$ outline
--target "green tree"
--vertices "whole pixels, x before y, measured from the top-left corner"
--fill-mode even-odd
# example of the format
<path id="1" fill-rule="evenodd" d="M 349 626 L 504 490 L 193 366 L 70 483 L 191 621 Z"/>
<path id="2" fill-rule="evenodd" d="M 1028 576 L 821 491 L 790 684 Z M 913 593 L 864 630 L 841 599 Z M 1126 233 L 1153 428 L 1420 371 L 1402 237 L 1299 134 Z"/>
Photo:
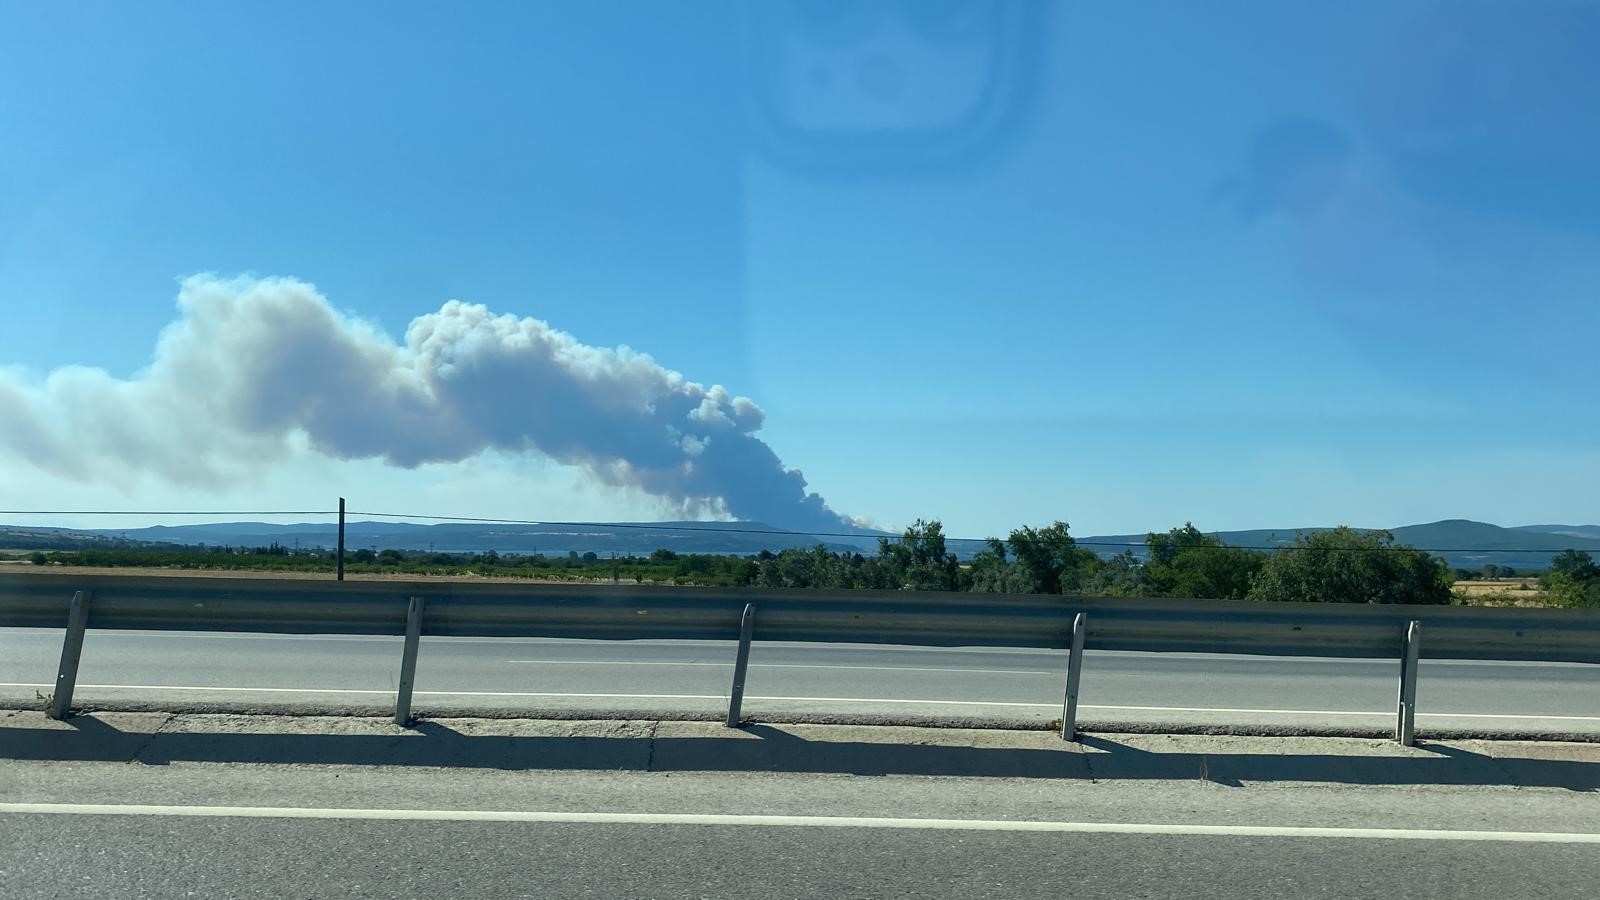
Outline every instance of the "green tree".
<path id="1" fill-rule="evenodd" d="M 1079 590 L 1099 566 L 1101 560 L 1091 551 L 1077 547 L 1066 522 L 1058 521 L 1039 529 L 1027 526 L 1013 531 L 1005 543 L 1031 586 L 1028 591 L 1055 594 Z"/>
<path id="2" fill-rule="evenodd" d="M 37 566 L 43 566 L 47 564 L 48 560 L 44 553 L 36 550 L 31 556 L 30 559 L 31 564 Z"/>
<path id="3" fill-rule="evenodd" d="M 1600 577 L 1600 570 L 1589 553 L 1568 548 L 1551 559 L 1550 572 L 1564 575 L 1577 582 L 1582 582 Z"/>
<path id="4" fill-rule="evenodd" d="M 916 590 L 956 591 L 962 588 L 962 571 L 954 554 L 947 552 L 941 523 L 937 520 L 927 521 L 919 519 L 905 531 L 900 541 L 879 538 L 879 560 L 885 571 L 887 586 Z"/>
<path id="5" fill-rule="evenodd" d="M 767 587 L 780 587 L 826 589 L 853 587 L 846 567 L 841 556 L 820 545 L 809 549 L 789 548 L 766 560 L 758 562 L 757 584 Z"/>
<path id="6" fill-rule="evenodd" d="M 1600 608 L 1600 577 L 1583 580 L 1575 579 L 1563 572 L 1551 572 L 1541 579 L 1541 586 L 1547 591 L 1550 601 L 1557 606 L 1580 608 Z"/>
<path id="7" fill-rule="evenodd" d="M 1265 553 L 1225 545 L 1220 539 L 1202 533 L 1189 522 L 1181 528 L 1175 528 L 1164 534 L 1150 533 L 1146 539 L 1148 559 L 1142 574 L 1150 592 L 1157 596 L 1220 599 L 1244 599 L 1249 593 L 1256 577 L 1266 563 Z"/>
<path id="8" fill-rule="evenodd" d="M 721 568 L 721 557 L 705 554 L 688 554 L 679 556 L 674 565 L 673 572 L 675 578 L 693 581 L 702 581 L 712 578 Z"/>
<path id="9" fill-rule="evenodd" d="M 971 562 L 968 575 L 969 589 L 976 591 L 1019 593 L 1063 593 L 1089 591 L 1104 563 L 1090 550 L 1078 547 L 1065 522 L 1058 521 L 1040 528 L 1025 526 L 1012 532 L 1006 540 L 988 538 L 988 548 L 976 554 Z"/>
<path id="10" fill-rule="evenodd" d="M 1131 550 L 1126 550 L 1101 562 L 1090 579 L 1082 588 L 1085 593 L 1103 596 L 1149 596 L 1149 585 L 1143 575 L 1143 565 Z"/>
<path id="11" fill-rule="evenodd" d="M 1553 558 L 1549 570 L 1540 577 L 1540 585 L 1547 591 L 1552 602 L 1560 606 L 1583 608 L 1600 608 L 1600 569 L 1587 552 L 1568 549 Z"/>
<path id="12" fill-rule="evenodd" d="M 1249 599 L 1280 601 L 1416 604 L 1450 604 L 1453 572 L 1443 561 L 1415 548 L 1395 544 L 1392 533 L 1385 531 L 1359 531 L 1343 526 L 1332 530 L 1302 534 L 1293 544 L 1277 551 L 1266 560 L 1249 593 Z"/>
<path id="13" fill-rule="evenodd" d="M 990 537 L 987 541 L 989 549 L 976 553 L 970 563 L 967 579 L 969 590 L 977 592 L 1006 593 L 1024 593 L 1034 590 L 1034 583 L 1019 564 L 1008 559 L 1008 551 L 1004 541 Z"/>

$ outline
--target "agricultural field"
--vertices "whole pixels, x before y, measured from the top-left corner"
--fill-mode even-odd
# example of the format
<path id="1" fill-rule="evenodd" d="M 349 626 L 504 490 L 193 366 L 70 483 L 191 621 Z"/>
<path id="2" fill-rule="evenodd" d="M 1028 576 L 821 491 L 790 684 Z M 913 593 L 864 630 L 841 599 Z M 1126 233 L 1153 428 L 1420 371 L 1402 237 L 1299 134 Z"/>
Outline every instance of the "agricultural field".
<path id="1" fill-rule="evenodd" d="M 1457 598 L 1469 605 L 1484 606 L 1538 607 L 1551 605 L 1546 591 L 1540 588 L 1538 577 L 1456 580 L 1453 590 Z"/>

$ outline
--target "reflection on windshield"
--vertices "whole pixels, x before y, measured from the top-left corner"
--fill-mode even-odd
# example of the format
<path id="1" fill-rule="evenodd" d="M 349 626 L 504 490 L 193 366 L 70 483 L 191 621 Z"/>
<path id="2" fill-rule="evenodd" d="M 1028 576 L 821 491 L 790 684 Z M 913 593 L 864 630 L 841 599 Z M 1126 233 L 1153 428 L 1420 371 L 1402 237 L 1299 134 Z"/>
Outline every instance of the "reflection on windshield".
<path id="1" fill-rule="evenodd" d="M 1600 8 L 1590 3 L 1361 3 L 1330 6 L 788 0 L 768 4 L 535 8 L 456 14 L 410 5 L 379 22 L 355 9 L 329 11 L 315 25 L 273 10 L 27 10 L 0 40 L 0 94 L 19 138 L 0 147 L 0 280 L 11 319 L 0 340 L 6 490 L 23 508 L 104 508 L 107 489 L 144 508 L 276 507 L 321 508 L 355 482 L 371 497 L 425 497 L 438 513 L 528 519 L 532 508 L 574 521 L 730 517 L 818 531 L 939 518 L 953 534 L 977 537 L 1070 514 L 1086 533 L 1138 533 L 1194 518 L 1209 528 L 1408 523 L 1462 516 L 1504 523 L 1582 521 L 1596 505 L 1591 344 L 1600 230 L 1600 118 L 1592 114 Z M 318 321 L 316 344 L 241 300 L 228 328 L 201 329 L 192 296 L 207 283 L 238 300 L 294 284 Z M 223 364 L 184 369 L 186 340 Z M 255 359 L 255 382 L 215 375 Z"/>

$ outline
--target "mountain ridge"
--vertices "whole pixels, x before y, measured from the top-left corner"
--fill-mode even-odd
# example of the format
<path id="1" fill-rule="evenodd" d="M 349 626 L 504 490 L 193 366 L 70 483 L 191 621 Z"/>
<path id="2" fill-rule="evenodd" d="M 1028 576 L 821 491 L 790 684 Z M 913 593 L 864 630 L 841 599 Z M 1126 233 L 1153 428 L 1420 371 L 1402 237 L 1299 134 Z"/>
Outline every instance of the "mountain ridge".
<path id="1" fill-rule="evenodd" d="M 1512 526 L 1512 530 L 1554 534 L 1600 540 L 1600 525 L 1526 525 L 1522 526 Z"/>
<path id="2" fill-rule="evenodd" d="M 837 552 L 874 552 L 880 537 L 895 537 L 894 533 L 865 529 L 851 536 L 821 536 L 771 527 L 762 523 L 700 521 L 518 524 L 512 523 L 418 523 L 360 520 L 346 523 L 346 547 L 458 553 L 481 552 L 564 555 L 570 552 L 641 556 L 662 548 L 684 553 L 750 554 L 821 545 Z M 120 529 L 82 529 L 0 525 L 0 545 L 16 549 L 81 549 L 87 547 L 161 547 L 173 545 L 260 546 L 271 543 L 306 549 L 331 548 L 338 542 L 335 523 L 216 522 Z M 1487 564 L 1517 568 L 1543 568 L 1555 553 L 1571 548 L 1600 555 L 1600 526 L 1500 526 L 1461 518 L 1389 528 L 1397 541 L 1437 553 L 1455 566 L 1474 569 Z M 1292 543 L 1299 535 L 1328 529 L 1313 527 L 1206 532 L 1231 545 L 1273 550 Z M 1146 534 L 1080 536 L 1078 543 L 1106 557 L 1128 550 L 1143 557 Z M 983 539 L 946 539 L 949 549 L 965 559 L 987 547 Z"/>

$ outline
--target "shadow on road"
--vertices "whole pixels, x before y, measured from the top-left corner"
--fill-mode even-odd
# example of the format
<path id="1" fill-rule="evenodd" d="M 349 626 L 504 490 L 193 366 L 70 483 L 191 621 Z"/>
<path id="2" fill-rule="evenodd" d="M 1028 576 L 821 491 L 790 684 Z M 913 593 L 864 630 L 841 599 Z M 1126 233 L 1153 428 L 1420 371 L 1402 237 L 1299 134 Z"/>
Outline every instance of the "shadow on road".
<path id="1" fill-rule="evenodd" d="M 769 725 L 751 725 L 736 731 L 681 725 L 661 735 L 653 723 L 544 723 L 546 727 L 566 727 L 568 734 L 474 734 L 437 721 L 419 721 L 413 729 L 385 728 L 365 720 L 349 733 L 192 731 L 186 730 L 124 731 L 94 716 L 78 716 L 65 727 L 0 727 L 0 759 L 135 762 L 148 765 L 196 762 L 218 763 L 431 766 L 511 770 L 567 769 L 578 770 L 783 772 L 870 775 L 930 775 L 1091 780 L 1199 780 L 1235 786 L 1251 782 L 1317 782 L 1368 785 L 1516 785 L 1600 791 L 1600 761 L 1485 755 L 1457 745 L 1431 742 L 1414 751 L 1358 743 L 1346 753 L 1300 753 L 1307 745 L 1292 739 L 1258 739 L 1216 752 L 1215 740 L 1192 753 L 1181 738 L 1168 739 L 1172 751 L 1136 746 L 1140 739 L 1084 735 L 1076 746 L 1039 733 L 1015 737 L 1022 746 L 987 746 L 998 738 L 963 738 L 974 733 L 916 731 L 917 744 L 853 740 L 860 730 L 835 734 Z M 693 735 L 669 733 L 697 728 Z"/>

